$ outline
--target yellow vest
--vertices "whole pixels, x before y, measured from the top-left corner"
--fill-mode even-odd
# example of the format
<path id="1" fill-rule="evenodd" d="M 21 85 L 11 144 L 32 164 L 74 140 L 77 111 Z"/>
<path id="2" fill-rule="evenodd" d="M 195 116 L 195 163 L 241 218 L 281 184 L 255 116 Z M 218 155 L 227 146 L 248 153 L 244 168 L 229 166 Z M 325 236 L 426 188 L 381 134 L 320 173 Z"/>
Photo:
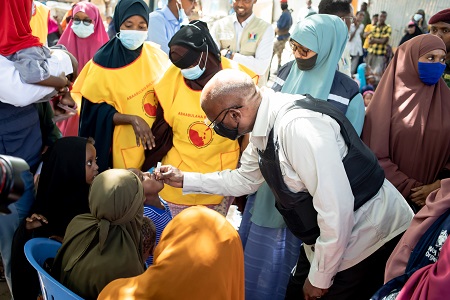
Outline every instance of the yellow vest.
<path id="1" fill-rule="evenodd" d="M 168 65 L 168 57 L 156 44 L 145 42 L 140 56 L 132 63 L 124 67 L 111 69 L 102 67 L 96 64 L 91 60 L 86 64 L 73 86 L 72 95 L 80 108 L 81 95 L 93 103 L 106 103 L 114 107 L 119 113 L 139 116 L 145 120 L 151 127 L 155 119 L 157 103 L 154 94 L 154 84 L 164 73 Z M 136 145 L 136 137 L 132 125 L 116 125 L 114 129 L 112 150 L 113 168 L 141 168 L 144 161 L 144 147 Z"/>
<path id="2" fill-rule="evenodd" d="M 242 33 L 239 43 L 239 53 L 246 56 L 254 56 L 263 35 L 270 25 L 270 24 L 259 18 L 253 16 L 253 19 L 247 24 Z M 217 21 L 213 29 L 213 35 L 220 45 L 220 50 L 229 48 L 232 52 L 236 52 L 237 46 L 237 42 L 235 34 L 234 23 L 236 18 L 233 14 Z M 260 76 L 258 83 L 259 86 L 265 86 L 269 70 L 269 67 L 263 76 Z"/>
<path id="3" fill-rule="evenodd" d="M 200 100 L 201 91 L 192 90 L 186 83 L 179 69 L 173 65 L 166 72 L 163 77 L 155 86 L 155 92 L 164 112 L 164 117 L 167 123 L 172 127 L 173 135 L 173 146 L 162 160 L 162 164 L 169 164 L 187 172 L 200 172 L 205 173 L 237 168 L 240 151 L 239 143 L 220 136 L 205 124 L 206 115 L 200 106 Z M 195 194 L 182 195 L 181 189 L 166 185 L 160 193 L 161 197 L 167 201 L 177 204 L 188 205 L 210 205 L 219 204 L 224 196 Z M 258 76 L 247 68 L 237 63 L 222 57 L 222 69 L 239 69 L 250 75 L 256 81 Z"/>
<path id="4" fill-rule="evenodd" d="M 32 34 L 37 37 L 38 37 L 41 43 L 45 45 L 47 44 L 48 28 L 48 21 L 50 10 L 48 7 L 41 3 L 37 1 L 34 1 L 35 5 L 36 5 L 35 14 L 31 17 L 30 24 L 32 30 Z"/>

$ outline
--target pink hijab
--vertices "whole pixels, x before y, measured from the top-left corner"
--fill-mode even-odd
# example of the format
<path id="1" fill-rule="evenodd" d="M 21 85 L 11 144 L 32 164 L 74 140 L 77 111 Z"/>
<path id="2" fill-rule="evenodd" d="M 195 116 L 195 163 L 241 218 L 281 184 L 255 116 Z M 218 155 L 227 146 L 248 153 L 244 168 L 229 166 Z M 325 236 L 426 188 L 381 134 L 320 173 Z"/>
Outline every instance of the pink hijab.
<path id="1" fill-rule="evenodd" d="M 446 299 L 450 293 L 450 239 L 447 239 L 442 248 L 437 262 L 426 266 L 416 271 L 407 282 L 395 300 L 437 300 Z"/>
<path id="2" fill-rule="evenodd" d="M 109 39 L 102 21 L 98 8 L 93 4 L 89 2 L 78 2 L 73 8 L 73 16 L 80 11 L 85 13 L 94 21 L 94 33 L 90 36 L 86 38 L 80 38 L 75 34 L 71 28 L 74 20 L 71 20 L 62 35 L 58 43 L 63 45 L 67 48 L 69 52 L 73 54 L 78 61 L 79 65 L 78 69 L 80 73 L 86 63 L 91 59 L 101 46 L 105 44 Z"/>
<path id="3" fill-rule="evenodd" d="M 362 139 L 376 155 L 385 172 L 386 178 L 408 199 L 410 195 L 411 188 L 433 183 L 449 161 L 450 155 L 450 90 L 446 85 L 442 78 L 434 85 L 430 86 L 426 85 L 420 80 L 418 72 L 418 59 L 430 51 L 438 49 L 446 50 L 445 45 L 441 39 L 430 34 L 426 34 L 415 37 L 401 45 L 397 50 L 382 78 L 367 109 L 362 135 Z"/>
<path id="4" fill-rule="evenodd" d="M 412 251 L 421 237 L 436 220 L 450 208 L 450 179 L 443 179 L 441 182 L 441 188 L 431 193 L 427 198 L 424 206 L 414 217 L 411 223 L 387 261 L 385 272 L 385 283 L 392 279 L 405 273 L 406 267 Z M 440 257 L 445 254 L 441 251 Z"/>

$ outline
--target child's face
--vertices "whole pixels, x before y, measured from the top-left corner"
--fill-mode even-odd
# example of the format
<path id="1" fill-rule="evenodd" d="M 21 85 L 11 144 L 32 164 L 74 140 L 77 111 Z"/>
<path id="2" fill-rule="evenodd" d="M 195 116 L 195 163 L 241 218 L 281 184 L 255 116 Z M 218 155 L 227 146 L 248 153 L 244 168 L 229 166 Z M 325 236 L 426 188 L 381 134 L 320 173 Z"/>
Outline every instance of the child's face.
<path id="1" fill-rule="evenodd" d="M 95 177 L 99 172 L 98 173 L 98 168 L 99 168 L 96 162 L 97 161 L 96 154 L 96 150 L 95 148 L 92 144 L 88 143 L 86 145 L 86 161 L 85 165 L 86 171 L 86 182 L 87 184 L 91 184 Z"/>
<path id="2" fill-rule="evenodd" d="M 147 172 L 143 172 L 137 169 L 131 169 L 140 179 L 142 183 L 144 191 L 145 196 L 158 194 L 162 189 L 163 189 L 164 185 L 163 181 L 157 180 L 154 174 Z"/>
<path id="3" fill-rule="evenodd" d="M 366 108 L 369 104 L 372 98 L 373 94 L 369 93 L 365 95 L 364 98 L 364 104 Z"/>

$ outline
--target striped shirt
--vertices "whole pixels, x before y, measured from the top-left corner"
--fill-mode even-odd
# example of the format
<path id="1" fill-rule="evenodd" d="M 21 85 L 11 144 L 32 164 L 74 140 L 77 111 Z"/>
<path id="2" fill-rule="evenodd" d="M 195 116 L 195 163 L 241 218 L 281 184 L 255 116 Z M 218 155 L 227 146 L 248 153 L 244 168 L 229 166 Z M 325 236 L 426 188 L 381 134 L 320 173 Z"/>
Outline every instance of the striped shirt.
<path id="1" fill-rule="evenodd" d="M 152 206 L 144 204 L 144 211 L 143 215 L 151 219 L 155 225 L 156 229 L 156 238 L 155 247 L 159 243 L 160 237 L 164 229 L 168 223 L 172 220 L 172 216 L 167 202 L 160 198 L 161 203 L 164 205 L 164 209 L 162 209 Z M 146 260 L 146 264 L 149 266 L 153 264 L 153 255 L 150 255 L 148 259 Z"/>

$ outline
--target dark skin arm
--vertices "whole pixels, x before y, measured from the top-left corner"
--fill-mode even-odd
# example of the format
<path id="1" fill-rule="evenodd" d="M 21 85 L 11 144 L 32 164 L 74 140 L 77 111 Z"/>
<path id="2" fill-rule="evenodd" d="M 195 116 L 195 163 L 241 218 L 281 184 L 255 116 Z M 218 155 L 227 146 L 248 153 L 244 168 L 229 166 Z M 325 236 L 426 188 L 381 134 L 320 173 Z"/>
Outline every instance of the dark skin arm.
<path id="1" fill-rule="evenodd" d="M 113 121 L 115 125 L 130 125 L 132 126 L 136 136 L 136 142 L 137 146 L 143 145 L 144 149 L 152 149 L 155 145 L 155 140 L 150 127 L 145 121 L 145 120 L 138 116 L 118 113 L 115 113 L 113 117 Z"/>
<path id="2" fill-rule="evenodd" d="M 380 44 L 387 44 L 389 40 L 388 36 L 383 38 L 372 38 L 369 40 L 369 44 L 375 44 L 373 43 Z"/>
<path id="3" fill-rule="evenodd" d="M 50 76 L 50 77 L 46 79 L 36 83 L 36 84 L 44 86 L 53 87 L 58 90 L 59 90 L 67 86 L 69 86 L 70 82 L 69 81 L 66 77 L 64 73 L 61 73 L 61 75 L 57 77 L 55 76 Z"/>

